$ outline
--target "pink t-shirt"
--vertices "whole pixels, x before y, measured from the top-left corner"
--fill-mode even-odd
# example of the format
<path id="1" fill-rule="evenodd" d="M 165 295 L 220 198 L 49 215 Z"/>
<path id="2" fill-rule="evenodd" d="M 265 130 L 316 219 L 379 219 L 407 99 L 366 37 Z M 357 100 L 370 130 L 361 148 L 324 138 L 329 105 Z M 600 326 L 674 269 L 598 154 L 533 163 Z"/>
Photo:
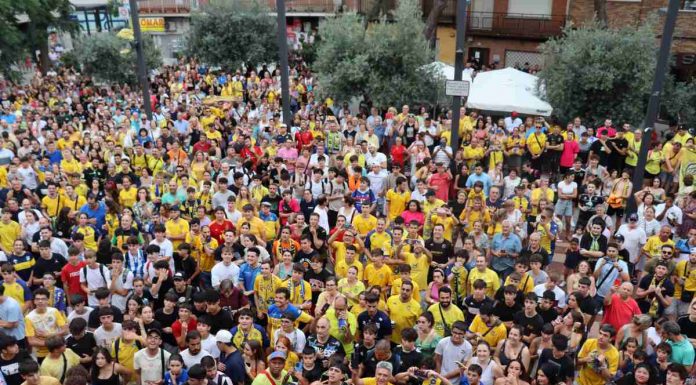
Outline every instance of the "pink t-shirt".
<path id="1" fill-rule="evenodd" d="M 573 141 L 564 141 L 564 148 L 561 155 L 560 160 L 560 166 L 569 168 L 572 167 L 575 157 L 579 152 L 579 146 L 577 142 Z"/>
<path id="2" fill-rule="evenodd" d="M 407 226 L 411 221 L 415 220 L 422 226 L 424 223 L 424 214 L 421 212 L 414 212 L 407 210 L 401 214 L 401 216 L 404 220 L 404 222 Z"/>
<path id="3" fill-rule="evenodd" d="M 603 322 L 610 324 L 618 331 L 623 325 L 631 323 L 634 315 L 643 314 L 634 298 L 629 297 L 626 301 L 622 300 L 619 294 L 612 294 L 612 303 L 608 306 L 604 306 L 604 318 Z"/>
<path id="4" fill-rule="evenodd" d="M 451 178 L 449 174 L 445 173 L 441 174 L 439 173 L 435 173 L 430 177 L 429 186 L 437 186 L 437 190 L 435 192 L 435 196 L 439 199 L 445 202 L 449 202 L 448 201 L 450 182 Z"/>
<path id="5" fill-rule="evenodd" d="M 277 155 L 282 158 L 285 162 L 287 170 L 291 173 L 294 172 L 295 164 L 294 160 L 295 162 L 298 157 L 298 153 L 296 148 L 290 148 L 282 147 L 278 150 Z M 294 161 L 291 163 L 287 161 Z"/>

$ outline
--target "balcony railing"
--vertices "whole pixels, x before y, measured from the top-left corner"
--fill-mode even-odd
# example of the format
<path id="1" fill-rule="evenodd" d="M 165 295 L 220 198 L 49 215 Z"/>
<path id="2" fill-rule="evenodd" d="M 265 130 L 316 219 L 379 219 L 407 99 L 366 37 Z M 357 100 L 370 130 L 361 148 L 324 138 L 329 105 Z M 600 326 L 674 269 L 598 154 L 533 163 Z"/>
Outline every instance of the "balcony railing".
<path id="1" fill-rule="evenodd" d="M 143 14 L 188 14 L 199 7 L 200 3 L 205 3 L 205 0 L 140 0 L 138 3 L 139 12 Z"/>
<path id="2" fill-rule="evenodd" d="M 508 37 L 527 38 L 546 38 L 560 35 L 568 19 L 567 15 L 547 15 L 541 14 L 537 15 L 488 12 L 470 12 L 467 27 L 467 32 L 475 35 Z"/>

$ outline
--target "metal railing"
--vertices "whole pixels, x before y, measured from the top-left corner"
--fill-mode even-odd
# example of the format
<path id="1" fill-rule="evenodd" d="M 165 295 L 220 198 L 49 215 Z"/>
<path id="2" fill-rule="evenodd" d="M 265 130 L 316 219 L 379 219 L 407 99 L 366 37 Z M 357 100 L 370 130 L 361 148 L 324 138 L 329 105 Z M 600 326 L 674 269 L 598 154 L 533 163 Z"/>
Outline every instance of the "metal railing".
<path id="1" fill-rule="evenodd" d="M 471 33 L 476 35 L 499 36 L 512 36 L 522 38 L 545 38 L 560 35 L 569 18 L 565 15 L 560 15 L 540 14 L 536 15 L 528 14 L 516 14 L 492 12 L 470 12 L 467 27 L 467 33 Z"/>
<path id="2" fill-rule="evenodd" d="M 203 3 L 208 2 L 204 0 L 141 0 L 137 2 L 140 14 L 187 14 L 197 9 Z"/>

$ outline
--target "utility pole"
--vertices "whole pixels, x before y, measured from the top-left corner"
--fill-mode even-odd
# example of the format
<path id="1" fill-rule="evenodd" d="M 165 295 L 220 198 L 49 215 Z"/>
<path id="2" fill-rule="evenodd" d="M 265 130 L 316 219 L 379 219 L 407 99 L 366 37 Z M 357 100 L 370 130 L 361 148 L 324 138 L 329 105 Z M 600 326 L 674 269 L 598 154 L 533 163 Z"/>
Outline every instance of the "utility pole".
<path id="1" fill-rule="evenodd" d="M 281 93 L 282 109 L 283 113 L 282 120 L 289 128 L 292 123 L 292 118 L 290 110 L 289 79 L 289 66 L 288 59 L 286 14 L 285 5 L 285 0 L 276 0 L 277 24 L 278 29 L 277 33 L 279 53 L 279 62 L 281 74 Z"/>
<path id="2" fill-rule="evenodd" d="M 147 75 L 147 71 L 143 49 L 144 44 L 143 44 L 141 31 L 139 23 L 139 14 L 137 0 L 129 0 L 132 26 L 135 40 L 135 45 L 137 57 L 138 77 L 138 81 L 141 87 L 144 107 L 148 120 L 152 120 L 152 110 L 150 102 L 150 98 L 149 85 Z"/>
<path id="3" fill-rule="evenodd" d="M 641 145 L 636 167 L 634 171 L 632 181 L 634 191 L 641 190 L 644 180 L 644 175 L 648 152 L 651 141 L 651 137 L 657 117 L 666 74 L 668 70 L 672 40 L 679 8 L 680 4 L 680 0 L 669 0 L 667 12 L 653 82 L 652 90 L 649 99 L 646 115 L 642 125 L 644 131 L 642 136 Z M 637 205 L 632 193 L 627 204 L 626 212 L 629 213 L 635 212 Z"/>
<path id="4" fill-rule="evenodd" d="M 464 63 L 466 40 L 467 9 L 469 4 L 469 0 L 457 0 L 456 27 L 455 69 L 454 78 L 455 81 L 461 81 L 464 68 Z M 452 107 L 451 140 L 450 145 L 455 155 L 459 147 L 459 132 L 460 110 L 462 100 L 462 96 L 453 96 Z"/>

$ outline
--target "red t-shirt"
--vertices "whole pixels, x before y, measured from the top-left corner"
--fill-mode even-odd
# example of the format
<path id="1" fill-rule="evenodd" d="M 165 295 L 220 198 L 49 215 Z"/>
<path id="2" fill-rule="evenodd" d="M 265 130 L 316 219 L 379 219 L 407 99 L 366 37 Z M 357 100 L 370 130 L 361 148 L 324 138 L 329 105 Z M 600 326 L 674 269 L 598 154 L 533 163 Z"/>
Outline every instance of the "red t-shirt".
<path id="1" fill-rule="evenodd" d="M 225 231 L 229 229 L 234 231 L 234 225 L 229 220 L 225 220 L 221 223 L 216 222 L 218 221 L 214 221 L 209 225 L 211 236 L 217 240 L 220 245 L 224 242 L 223 236 Z"/>
<path id="2" fill-rule="evenodd" d="M 178 318 L 172 325 L 172 333 L 175 338 L 179 338 L 180 337 L 182 332 L 182 327 L 181 322 Z M 188 332 L 196 330 L 197 326 L 197 322 L 192 316 L 187 323 L 188 329 L 186 330 L 190 331 Z"/>
<path id="3" fill-rule="evenodd" d="M 75 266 L 69 263 L 64 266 L 61 271 L 61 280 L 64 284 L 64 286 L 67 284 L 65 288 L 67 295 L 72 295 L 79 294 L 84 296 L 87 294 L 82 289 L 80 285 L 80 276 L 82 268 L 87 264 L 85 261 L 81 261 Z"/>
<path id="4" fill-rule="evenodd" d="M 397 164 L 401 166 L 403 170 L 405 156 L 407 152 L 407 151 L 406 147 L 402 145 L 398 146 L 394 145 L 396 146 L 393 146 L 391 151 L 392 159 L 393 164 Z"/>
<path id="5" fill-rule="evenodd" d="M 642 313 L 637 303 L 633 298 L 629 297 L 626 301 L 622 300 L 619 294 L 612 294 L 612 301 L 610 305 L 604 307 L 604 322 L 612 325 L 617 331 L 624 325 L 632 322 L 632 317 Z"/>
<path id="6" fill-rule="evenodd" d="M 451 176 L 446 173 L 434 173 L 430 178 L 429 185 L 438 187 L 435 192 L 435 196 L 439 199 L 445 202 L 448 202 L 449 195 L 449 191 Z"/>

